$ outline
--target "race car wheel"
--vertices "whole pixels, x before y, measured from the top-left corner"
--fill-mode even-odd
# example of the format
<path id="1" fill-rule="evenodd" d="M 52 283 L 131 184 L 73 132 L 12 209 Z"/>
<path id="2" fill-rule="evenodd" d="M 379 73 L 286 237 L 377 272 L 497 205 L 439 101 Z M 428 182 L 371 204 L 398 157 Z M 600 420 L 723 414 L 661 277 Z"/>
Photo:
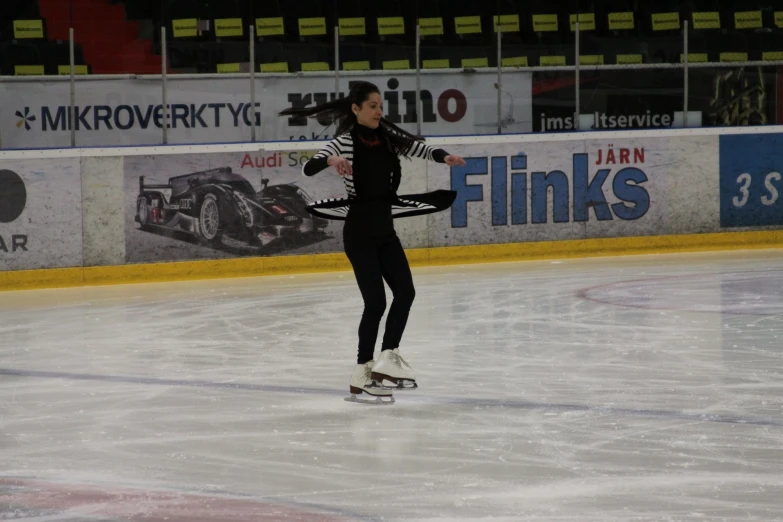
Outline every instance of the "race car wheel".
<path id="1" fill-rule="evenodd" d="M 140 225 L 141 229 L 148 229 L 150 222 L 150 209 L 149 204 L 146 198 L 143 197 L 138 200 L 138 221 Z"/>
<path id="2" fill-rule="evenodd" d="M 222 233 L 220 221 L 220 211 L 216 195 L 210 193 L 205 196 L 201 203 L 199 210 L 199 228 L 201 237 L 208 242 L 212 243 L 216 243 L 220 242 Z"/>

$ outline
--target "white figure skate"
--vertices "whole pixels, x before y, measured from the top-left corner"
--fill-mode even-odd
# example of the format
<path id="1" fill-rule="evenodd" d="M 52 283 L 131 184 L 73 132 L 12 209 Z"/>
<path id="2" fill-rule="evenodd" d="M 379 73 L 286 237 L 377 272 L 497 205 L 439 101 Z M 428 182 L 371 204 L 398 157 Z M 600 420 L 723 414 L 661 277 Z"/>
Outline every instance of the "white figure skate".
<path id="1" fill-rule="evenodd" d="M 399 348 L 382 351 L 372 370 L 372 380 L 383 389 L 398 390 L 404 390 L 417 389 L 417 385 L 413 370 L 410 366 L 402 357 L 399 353 Z M 386 386 L 383 381 L 390 381 L 397 386 Z"/>
<path id="2" fill-rule="evenodd" d="M 357 364 L 350 382 L 349 389 L 352 396 L 345 398 L 345 401 L 379 405 L 387 405 L 395 403 L 391 390 L 378 385 L 372 380 L 372 370 L 374 365 L 374 361 L 370 361 L 364 364 Z M 371 400 L 369 399 L 358 398 L 365 393 L 375 398 Z"/>

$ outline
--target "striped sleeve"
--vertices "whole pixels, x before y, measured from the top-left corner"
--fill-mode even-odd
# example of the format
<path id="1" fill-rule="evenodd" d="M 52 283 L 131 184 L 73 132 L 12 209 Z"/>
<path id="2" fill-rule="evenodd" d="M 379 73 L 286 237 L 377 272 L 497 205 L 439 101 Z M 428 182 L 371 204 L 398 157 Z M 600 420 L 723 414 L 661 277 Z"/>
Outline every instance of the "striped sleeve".
<path id="1" fill-rule="evenodd" d="M 415 141 L 406 155 L 408 157 L 414 157 L 436 162 L 443 163 L 445 158 L 448 154 L 442 149 L 436 149 L 419 141 Z"/>
<path id="2" fill-rule="evenodd" d="M 331 156 L 335 156 L 347 158 L 352 164 L 353 156 L 353 144 L 350 134 L 346 134 L 337 137 L 329 142 L 307 162 L 303 165 L 302 170 L 303 175 L 308 176 L 312 176 L 328 167 L 327 159 Z"/>

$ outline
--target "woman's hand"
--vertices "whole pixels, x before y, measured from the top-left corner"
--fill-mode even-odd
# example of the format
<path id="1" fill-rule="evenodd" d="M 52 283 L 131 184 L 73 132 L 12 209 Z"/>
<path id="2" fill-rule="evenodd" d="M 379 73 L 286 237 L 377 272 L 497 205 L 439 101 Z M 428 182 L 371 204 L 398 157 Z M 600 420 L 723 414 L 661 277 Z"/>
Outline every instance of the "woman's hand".
<path id="1" fill-rule="evenodd" d="M 337 172 L 340 176 L 348 176 L 352 175 L 352 166 L 350 162 L 345 158 L 340 157 L 336 156 L 329 156 L 327 160 L 327 165 L 334 167 Z"/>
<path id="2" fill-rule="evenodd" d="M 457 155 L 447 155 L 444 159 L 445 163 L 450 166 L 454 166 L 458 165 L 461 166 L 465 166 L 466 164 L 465 160 L 461 156 Z"/>

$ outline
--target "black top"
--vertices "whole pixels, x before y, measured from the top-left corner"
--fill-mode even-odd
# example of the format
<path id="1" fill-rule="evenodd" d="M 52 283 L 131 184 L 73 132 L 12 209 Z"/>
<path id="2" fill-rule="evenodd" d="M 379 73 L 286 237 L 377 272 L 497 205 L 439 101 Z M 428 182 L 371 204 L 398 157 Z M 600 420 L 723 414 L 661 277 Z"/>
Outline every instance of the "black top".
<path id="1" fill-rule="evenodd" d="M 303 166 L 303 173 L 309 177 L 328 167 L 327 158 L 333 155 L 344 157 L 352 162 L 352 176 L 345 176 L 344 180 L 348 196 L 352 201 L 346 218 L 343 234 L 345 244 L 379 244 L 396 235 L 394 228 L 391 210 L 393 202 L 396 198 L 401 178 L 401 167 L 400 160 L 387 141 L 376 130 L 357 124 L 350 133 L 336 138 Z M 408 155 L 443 163 L 448 152 L 416 142 Z"/>

